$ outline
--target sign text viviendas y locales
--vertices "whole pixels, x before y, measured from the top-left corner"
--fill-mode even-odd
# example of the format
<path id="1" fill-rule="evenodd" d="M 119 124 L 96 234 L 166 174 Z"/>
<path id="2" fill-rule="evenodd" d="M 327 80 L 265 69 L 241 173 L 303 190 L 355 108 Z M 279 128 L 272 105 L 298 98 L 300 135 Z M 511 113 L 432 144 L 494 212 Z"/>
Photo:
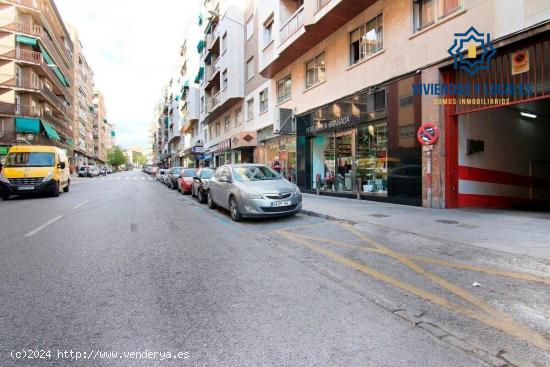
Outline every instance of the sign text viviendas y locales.
<path id="1" fill-rule="evenodd" d="M 415 95 L 457 96 L 459 97 L 492 96 L 526 97 L 534 94 L 533 84 L 527 83 L 470 83 L 451 83 L 447 84 L 443 83 L 429 83 L 413 84 L 412 88 L 414 96 Z"/>

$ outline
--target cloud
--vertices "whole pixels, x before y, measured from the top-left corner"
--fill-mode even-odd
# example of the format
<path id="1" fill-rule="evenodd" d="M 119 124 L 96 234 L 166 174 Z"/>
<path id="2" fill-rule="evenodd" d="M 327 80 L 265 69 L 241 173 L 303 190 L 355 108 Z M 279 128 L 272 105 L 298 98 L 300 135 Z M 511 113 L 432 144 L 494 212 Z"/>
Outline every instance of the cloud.
<path id="1" fill-rule="evenodd" d="M 160 97 L 163 85 L 169 80 L 178 62 L 179 48 L 183 41 L 186 27 L 200 1 L 195 0 L 158 0 L 152 3 L 129 0 L 56 0 L 56 4 L 64 21 L 75 26 L 80 38 L 85 56 L 94 71 L 96 87 L 101 90 L 105 98 L 108 120 L 116 125 L 117 142 L 125 147 L 138 146 L 149 147 L 149 128 L 154 116 L 154 108 Z"/>

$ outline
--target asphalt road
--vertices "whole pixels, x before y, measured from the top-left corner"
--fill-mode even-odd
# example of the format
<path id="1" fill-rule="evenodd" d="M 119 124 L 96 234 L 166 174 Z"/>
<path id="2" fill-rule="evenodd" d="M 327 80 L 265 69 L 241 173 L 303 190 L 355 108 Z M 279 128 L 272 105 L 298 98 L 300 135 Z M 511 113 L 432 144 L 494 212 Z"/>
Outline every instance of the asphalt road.
<path id="1" fill-rule="evenodd" d="M 518 257 L 458 245 L 375 226 L 361 227 L 304 215 L 274 220 L 233 223 L 225 211 L 208 209 L 191 198 L 172 191 L 138 171 L 99 178 L 74 180 L 71 191 L 56 198 L 16 198 L 0 204 L 0 366 L 185 366 L 425 366 L 550 365 L 550 264 L 541 260 Z"/>

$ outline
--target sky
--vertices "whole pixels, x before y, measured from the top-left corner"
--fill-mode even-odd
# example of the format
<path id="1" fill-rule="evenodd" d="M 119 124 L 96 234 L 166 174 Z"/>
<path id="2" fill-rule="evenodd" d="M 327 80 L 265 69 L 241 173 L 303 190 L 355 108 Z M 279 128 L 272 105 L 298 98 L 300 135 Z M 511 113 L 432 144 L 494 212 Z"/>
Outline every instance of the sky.
<path id="1" fill-rule="evenodd" d="M 95 86 L 104 94 L 108 121 L 115 124 L 116 142 L 124 148 L 139 146 L 145 148 L 150 148 L 149 130 L 154 117 L 154 109 L 160 98 L 163 87 L 177 69 L 179 52 L 191 14 L 197 14 L 192 7 L 197 6 L 198 0 L 158 0 L 151 2 L 128 0 L 54 0 L 64 22 L 71 24 L 76 28 L 83 47 L 83 52 L 95 75 Z"/>

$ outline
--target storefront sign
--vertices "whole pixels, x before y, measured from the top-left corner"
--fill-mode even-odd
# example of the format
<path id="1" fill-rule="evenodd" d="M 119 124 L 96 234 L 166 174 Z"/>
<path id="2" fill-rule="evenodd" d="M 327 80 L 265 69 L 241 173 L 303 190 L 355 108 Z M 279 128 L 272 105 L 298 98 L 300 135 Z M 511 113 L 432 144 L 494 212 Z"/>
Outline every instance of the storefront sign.
<path id="1" fill-rule="evenodd" d="M 520 74 L 529 71 L 529 49 L 523 49 L 513 52 L 511 56 L 511 66 L 512 70 L 511 71 L 512 75 Z"/>
<path id="2" fill-rule="evenodd" d="M 256 131 L 252 131 L 250 132 L 241 132 L 238 134 L 232 137 L 232 141 L 231 145 L 233 149 L 240 148 L 249 147 L 253 147 L 257 145 L 257 133 Z"/>
<path id="3" fill-rule="evenodd" d="M 209 149 L 211 153 L 213 153 L 228 150 L 226 149 L 230 149 L 231 145 L 231 139 L 227 139 L 213 146 Z"/>
<path id="4" fill-rule="evenodd" d="M 439 129 L 435 124 L 431 123 L 423 123 L 418 130 L 417 134 L 417 138 L 421 145 L 433 145 L 437 141 L 439 134 Z"/>
<path id="5" fill-rule="evenodd" d="M 194 153 L 200 153 L 204 152 L 204 147 L 198 146 L 194 146 L 196 147 L 192 147 L 191 150 Z"/>
<path id="6" fill-rule="evenodd" d="M 341 127 L 348 125 L 351 121 L 349 116 L 344 116 L 338 119 L 334 119 L 329 121 L 318 121 L 314 126 L 306 127 L 306 135 L 314 135 L 318 133 L 323 131 Z"/>

